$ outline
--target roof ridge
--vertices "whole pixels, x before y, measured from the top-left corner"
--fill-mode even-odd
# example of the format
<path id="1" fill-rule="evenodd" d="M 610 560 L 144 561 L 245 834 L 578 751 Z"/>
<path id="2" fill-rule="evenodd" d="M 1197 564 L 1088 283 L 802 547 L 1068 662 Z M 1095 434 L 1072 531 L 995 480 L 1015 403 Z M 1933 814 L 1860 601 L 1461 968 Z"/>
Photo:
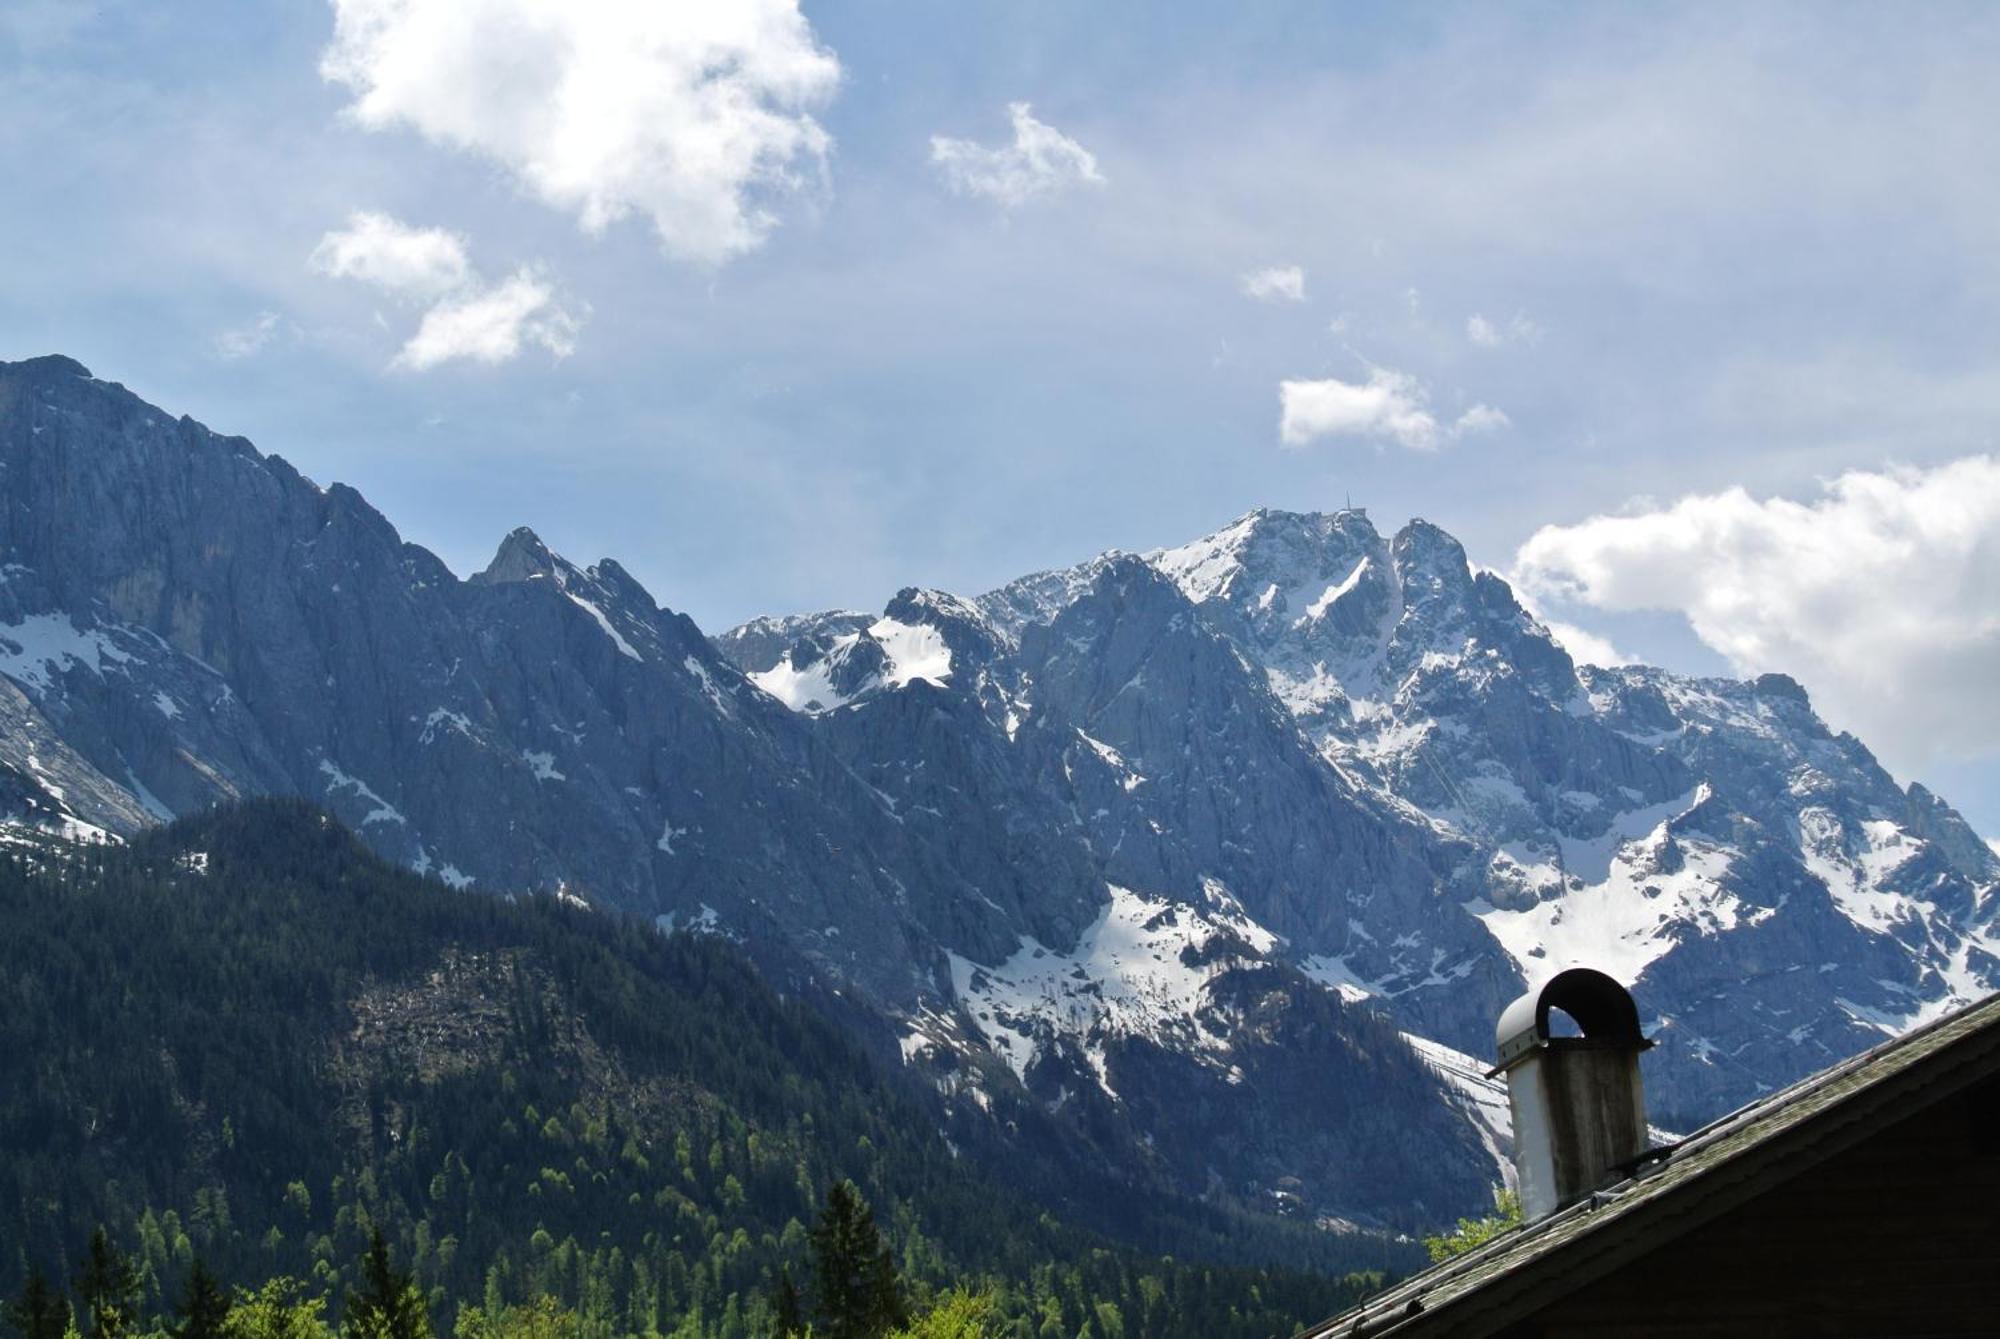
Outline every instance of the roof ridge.
<path id="1" fill-rule="evenodd" d="M 1713 1173 L 1763 1149 L 1782 1148 L 1783 1136 L 1919 1069 L 1927 1059 L 2000 1026 L 2000 992 L 1995 992 L 1759 1098 L 1696 1130 L 1617 1182 L 1538 1221 L 1504 1233 L 1472 1251 L 1412 1275 L 1348 1311 L 1299 1332 L 1303 1339 L 1384 1335 L 1428 1313 L 1427 1300 L 1485 1269 L 1493 1272 L 1445 1296 L 1439 1304 L 1448 1307 L 1512 1272 L 1504 1258 L 1520 1251 L 1522 1269 L 1554 1256 L 1554 1247 L 1536 1248 L 1559 1234 L 1567 1241 L 1626 1220 L 1659 1200 L 1691 1186 L 1706 1184 Z M 1865 1079 L 1816 1108 L 1800 1110 L 1812 1096 L 1901 1056 L 1909 1059 Z M 1797 1110 L 1797 1117 L 1756 1135 L 1759 1124 Z M 1629 1198 L 1636 1197 L 1625 1213 L 1603 1213 Z M 1941 1032 L 1957 1033 L 1934 1047 L 1925 1046 Z M 1721 1147 L 1733 1136 L 1743 1137 L 1740 1148 Z"/>

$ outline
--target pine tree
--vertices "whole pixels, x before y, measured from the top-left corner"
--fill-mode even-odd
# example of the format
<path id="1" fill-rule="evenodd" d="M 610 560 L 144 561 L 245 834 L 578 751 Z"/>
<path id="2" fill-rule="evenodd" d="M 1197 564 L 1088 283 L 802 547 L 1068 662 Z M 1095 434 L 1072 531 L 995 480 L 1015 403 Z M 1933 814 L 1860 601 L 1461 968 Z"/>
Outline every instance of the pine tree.
<path id="1" fill-rule="evenodd" d="M 325 1298 L 315 1295 L 305 1295 L 305 1285 L 296 1278 L 282 1276 L 268 1280 L 254 1292 L 246 1289 L 239 1292 L 230 1311 L 228 1329 L 231 1339 L 333 1339 L 333 1334 L 323 1317 Z"/>
<path id="2" fill-rule="evenodd" d="M 63 1339 L 70 1323 L 70 1308 L 67 1300 L 37 1265 L 31 1269 L 19 1298 L 6 1304 L 4 1309 L 7 1322 L 25 1339 Z"/>
<path id="3" fill-rule="evenodd" d="M 378 1227 L 372 1230 L 370 1246 L 363 1262 L 363 1289 L 349 1295 L 344 1309 L 343 1332 L 347 1339 L 433 1339 L 427 1310 L 409 1275 L 393 1268 L 384 1236 Z"/>
<path id="4" fill-rule="evenodd" d="M 773 1299 L 774 1339 L 794 1339 L 805 1334 L 806 1327 L 801 1296 L 787 1269 L 781 1271 Z"/>
<path id="5" fill-rule="evenodd" d="M 893 1259 L 874 1222 L 872 1210 L 852 1181 L 844 1180 L 829 1188 L 825 1205 L 811 1234 L 816 1286 L 816 1339 L 877 1339 L 907 1322 Z"/>
<path id="6" fill-rule="evenodd" d="M 186 1283 L 182 1299 L 175 1312 L 180 1321 L 172 1330 L 173 1339 L 222 1339 L 231 1309 L 231 1301 L 227 1291 L 206 1267 L 204 1262 L 198 1255 L 193 1262 Z"/>
<path id="7" fill-rule="evenodd" d="M 139 1286 L 138 1274 L 131 1261 L 113 1246 L 104 1227 L 100 1224 L 92 1233 L 85 1259 L 74 1282 L 75 1290 L 88 1322 L 87 1339 L 118 1339 L 136 1320 Z"/>

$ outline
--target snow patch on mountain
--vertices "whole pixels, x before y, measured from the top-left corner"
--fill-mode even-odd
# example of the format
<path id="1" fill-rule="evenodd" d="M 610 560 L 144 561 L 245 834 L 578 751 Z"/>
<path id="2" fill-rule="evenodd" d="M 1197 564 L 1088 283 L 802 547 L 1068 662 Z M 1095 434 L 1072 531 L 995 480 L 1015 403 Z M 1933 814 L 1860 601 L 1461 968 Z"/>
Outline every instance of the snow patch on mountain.
<path id="1" fill-rule="evenodd" d="M 1335 603 L 1353 591 L 1369 569 L 1371 559 L 1364 557 L 1347 576 L 1338 583 L 1327 587 L 1320 597 L 1308 606 L 1302 622 L 1313 622 L 1322 619 Z"/>
<path id="2" fill-rule="evenodd" d="M 941 629 L 929 623 L 914 623 L 884 615 L 860 630 L 828 635 L 810 625 L 766 670 L 749 669 L 748 680 L 796 712 L 815 715 L 839 709 L 879 692 L 898 689 L 920 680 L 942 686 L 953 677 L 953 654 Z M 743 643 L 748 625 L 723 639 L 724 646 Z M 965 612 L 977 618 L 977 612 L 965 605 Z M 942 597 L 924 593 L 933 602 Z"/>
<path id="3" fill-rule="evenodd" d="M 847 704 L 849 697 L 834 686 L 833 675 L 840 661 L 840 655 L 859 640 L 860 634 L 846 634 L 836 639 L 828 653 L 810 660 L 802 666 L 794 662 L 793 652 L 789 652 L 769 669 L 748 674 L 750 681 L 792 710 L 810 714 L 836 709 Z"/>
<path id="4" fill-rule="evenodd" d="M 475 738 L 471 721 L 463 713 L 442 707 L 433 709 L 426 717 L 418 742 L 424 745 L 435 743 L 443 730 L 453 730 L 469 739 Z"/>
<path id="5" fill-rule="evenodd" d="M 568 778 L 556 767 L 554 754 L 544 751 L 524 751 L 520 755 L 529 765 L 533 775 L 537 781 L 562 781 Z"/>
<path id="6" fill-rule="evenodd" d="M 900 687 L 920 678 L 939 685 L 949 680 L 952 670 L 951 652 L 938 629 L 926 624 L 908 624 L 886 617 L 869 626 L 868 635 L 881 645 L 889 661 L 882 676 L 883 682 Z"/>
<path id="7" fill-rule="evenodd" d="M 1143 1037 L 1178 1050 L 1211 1054 L 1225 1050 L 1231 1037 L 1224 1021 L 1209 1009 L 1208 990 L 1215 978 L 1241 959 L 1216 940 L 1275 942 L 1268 932 L 1238 916 L 1210 917 L 1187 904 L 1110 885 L 1110 900 L 1070 953 L 1060 953 L 1023 934 L 1018 950 L 1002 963 L 988 967 L 951 952 L 952 990 L 995 1053 L 1023 1080 L 1045 1045 L 1057 1035 L 1077 1042 L 1105 1092 L 1116 1099 L 1106 1061 L 1106 1043 L 1121 1037 Z"/>
<path id="8" fill-rule="evenodd" d="M 47 613 L 26 616 L 18 622 L 0 624 L 0 673 L 41 693 L 48 692 L 58 676 L 76 666 L 101 677 L 107 664 L 120 665 L 133 659 L 104 629 L 80 629 L 69 614 Z"/>
<path id="9" fill-rule="evenodd" d="M 600 606 L 565 588 L 564 594 L 575 604 L 587 612 L 611 640 L 621 654 L 635 661 L 643 661 L 644 657 L 639 652 L 614 626 Z"/>
<path id="10" fill-rule="evenodd" d="M 1608 853 L 1603 877 L 1586 882 L 1574 875 L 1568 889 L 1524 909 L 1500 908 L 1474 900 L 1467 908 L 1485 925 L 1530 981 L 1570 966 L 1590 965 L 1623 981 L 1637 981 L 1649 964 L 1683 943 L 1689 932 L 1712 937 L 1769 912 L 1748 910 L 1723 882 L 1736 853 L 1724 845 L 1670 832 L 1670 820 L 1663 820 L 1641 839 L 1607 837 L 1580 844 L 1591 860 Z M 1540 886 L 1562 890 L 1559 869 L 1554 881 Z"/>
<path id="11" fill-rule="evenodd" d="M 1493 1159 L 1499 1181 L 1510 1190 L 1517 1185 L 1517 1174 L 1512 1155 L 1513 1140 L 1509 1094 L 1505 1081 L 1488 1075 L 1489 1066 L 1464 1053 L 1408 1032 L 1401 1034 L 1405 1042 L 1445 1082 L 1452 1099 L 1478 1135 L 1482 1146 Z"/>
<path id="12" fill-rule="evenodd" d="M 1309 955 L 1299 961 L 1300 970 L 1311 979 L 1336 991 L 1345 1002 L 1356 1003 L 1386 992 L 1386 986 L 1383 980 L 1365 980 L 1349 964 L 1345 955 Z"/>
<path id="13" fill-rule="evenodd" d="M 318 771 L 327 778 L 325 790 L 329 798 L 345 789 L 371 806 L 359 820 L 356 826 L 363 829 L 375 823 L 386 822 L 407 825 L 407 819 L 395 806 L 382 797 L 364 782 L 343 770 L 331 761 L 323 759 L 318 762 Z"/>

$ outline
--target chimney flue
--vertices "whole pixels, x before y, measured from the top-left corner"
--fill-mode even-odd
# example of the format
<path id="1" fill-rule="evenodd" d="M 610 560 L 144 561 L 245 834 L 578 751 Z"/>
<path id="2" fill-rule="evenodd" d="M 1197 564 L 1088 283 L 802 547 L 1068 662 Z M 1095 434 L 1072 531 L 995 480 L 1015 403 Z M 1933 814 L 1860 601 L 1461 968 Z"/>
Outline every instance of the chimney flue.
<path id="1" fill-rule="evenodd" d="M 1502 1013 L 1496 1032 L 1498 1063 L 1492 1074 L 1506 1073 L 1512 1112 L 1515 1156 L 1524 1220 L 1533 1222 L 1603 1186 L 1612 1170 L 1644 1153 L 1648 1138 L 1639 1055 L 1653 1044 L 1641 1035 L 1638 1010 L 1628 991 L 1610 976 L 1586 967 L 1563 971 L 1516 1000 Z M 1581 1036 L 1552 1036 L 1551 1012 L 1559 1011 L 1577 1023 Z"/>

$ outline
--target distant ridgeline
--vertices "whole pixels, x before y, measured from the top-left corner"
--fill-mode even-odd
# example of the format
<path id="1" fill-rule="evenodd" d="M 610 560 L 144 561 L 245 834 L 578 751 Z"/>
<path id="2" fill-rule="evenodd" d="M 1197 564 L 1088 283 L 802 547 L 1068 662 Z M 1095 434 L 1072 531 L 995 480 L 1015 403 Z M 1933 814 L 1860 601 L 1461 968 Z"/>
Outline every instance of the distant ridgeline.
<path id="1" fill-rule="evenodd" d="M 1078 1181 L 1077 1195 L 1109 1197 L 1162 1259 L 1066 1226 L 959 1156 L 941 1121 L 810 1006 L 778 998 L 731 945 L 537 899 L 459 892 L 390 866 L 309 805 L 268 800 L 155 829 L 128 847 L 17 835 L 0 848 L 0 1120 L 0 1290 L 17 1299 L 31 1272 L 68 1280 L 97 1223 L 138 1267 L 142 1314 L 167 1315 L 197 1255 L 227 1284 L 293 1275 L 337 1317 L 378 1227 L 443 1330 L 463 1303 L 492 1314 L 546 1296 L 589 1334 L 770 1334 L 781 1275 L 811 1279 L 809 1235 L 828 1188 L 850 1177 L 873 1205 L 915 1308 L 954 1284 L 990 1287 L 1007 1334 L 1265 1336 L 1341 1309 L 1373 1280 L 1348 1271 L 1410 1264 L 1403 1249 L 1267 1219 L 1237 1220 L 1187 1202 Z M 1288 1269 L 1190 1263 L 1221 1258 L 1286 1261 Z"/>

